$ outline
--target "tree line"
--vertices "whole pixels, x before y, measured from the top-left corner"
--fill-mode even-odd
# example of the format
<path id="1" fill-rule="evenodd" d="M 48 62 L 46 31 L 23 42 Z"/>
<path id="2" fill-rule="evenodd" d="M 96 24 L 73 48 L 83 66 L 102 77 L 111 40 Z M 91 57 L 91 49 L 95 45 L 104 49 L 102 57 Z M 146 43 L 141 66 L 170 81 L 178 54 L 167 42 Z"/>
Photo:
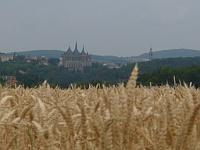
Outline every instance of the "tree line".
<path id="1" fill-rule="evenodd" d="M 40 64 L 38 61 L 32 61 L 29 63 L 27 63 L 23 56 L 17 56 L 14 60 L 5 62 L 0 62 L 0 76 L 9 75 L 14 75 L 17 79 L 21 85 L 24 85 L 24 87 L 34 87 L 39 85 L 46 80 L 53 87 L 58 86 L 62 88 L 68 88 L 70 84 L 75 84 L 79 86 L 88 88 L 89 84 L 95 85 L 97 84 L 116 85 L 122 83 L 126 84 L 134 66 L 135 66 L 135 63 L 126 64 L 122 67 L 118 69 L 110 69 L 100 63 L 93 63 L 92 67 L 86 67 L 83 71 L 77 70 L 69 70 L 66 68 L 57 66 L 58 60 L 56 59 L 49 59 L 49 64 L 48 66 Z M 179 83 L 179 79 L 189 84 L 191 81 L 196 87 L 200 87 L 200 75 L 199 77 L 200 69 L 200 61 L 199 57 L 192 57 L 190 58 L 178 58 L 160 59 L 156 59 L 149 62 L 139 62 L 138 65 L 139 69 L 139 73 L 137 83 L 146 86 L 148 86 L 150 82 L 154 85 L 161 85 L 167 82 L 172 86 L 174 75 Z M 3 83 L 2 79 L 0 79 L 0 82 Z"/>

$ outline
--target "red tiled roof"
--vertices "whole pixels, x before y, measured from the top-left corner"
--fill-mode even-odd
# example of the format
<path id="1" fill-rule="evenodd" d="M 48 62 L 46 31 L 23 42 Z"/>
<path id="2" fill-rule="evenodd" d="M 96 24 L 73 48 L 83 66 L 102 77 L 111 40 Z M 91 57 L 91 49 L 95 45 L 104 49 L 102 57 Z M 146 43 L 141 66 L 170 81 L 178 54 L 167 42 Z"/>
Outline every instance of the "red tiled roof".
<path id="1" fill-rule="evenodd" d="M 16 82 L 17 83 L 19 82 L 16 80 L 7 80 L 6 83 L 12 86 L 15 86 Z"/>

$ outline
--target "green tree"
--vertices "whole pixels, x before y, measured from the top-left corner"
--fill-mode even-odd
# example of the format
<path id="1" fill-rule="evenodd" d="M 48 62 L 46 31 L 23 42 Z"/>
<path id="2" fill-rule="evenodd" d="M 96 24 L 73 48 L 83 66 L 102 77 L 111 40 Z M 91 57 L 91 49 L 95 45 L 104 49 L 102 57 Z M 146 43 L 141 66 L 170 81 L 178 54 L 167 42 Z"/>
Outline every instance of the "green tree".
<path id="1" fill-rule="evenodd" d="M 59 58 L 49 58 L 48 61 L 49 64 L 52 65 L 57 66 L 60 61 Z"/>

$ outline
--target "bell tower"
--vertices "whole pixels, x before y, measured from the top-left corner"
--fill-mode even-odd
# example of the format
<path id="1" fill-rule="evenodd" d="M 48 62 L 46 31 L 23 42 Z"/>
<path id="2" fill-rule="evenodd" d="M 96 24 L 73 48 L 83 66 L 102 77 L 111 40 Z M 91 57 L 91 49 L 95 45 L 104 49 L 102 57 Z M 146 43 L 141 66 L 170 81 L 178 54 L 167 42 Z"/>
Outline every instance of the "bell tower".
<path id="1" fill-rule="evenodd" d="M 153 54 L 152 47 L 150 48 L 149 57 L 149 61 L 152 61 L 153 59 Z"/>

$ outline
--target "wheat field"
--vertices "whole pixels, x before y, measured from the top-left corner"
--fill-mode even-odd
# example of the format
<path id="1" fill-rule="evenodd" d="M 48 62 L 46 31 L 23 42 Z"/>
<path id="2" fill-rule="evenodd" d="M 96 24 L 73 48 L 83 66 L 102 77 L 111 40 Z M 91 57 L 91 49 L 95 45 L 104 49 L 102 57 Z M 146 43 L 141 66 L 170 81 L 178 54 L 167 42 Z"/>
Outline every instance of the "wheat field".
<path id="1" fill-rule="evenodd" d="M 200 150 L 200 117 L 199 113 L 200 107 L 200 99 L 199 101 L 200 92 L 192 86 L 179 86 L 172 88 L 167 85 L 159 87 L 154 87 L 146 88 L 142 86 L 136 86 L 136 82 L 138 74 L 138 69 L 136 65 L 126 86 L 122 84 L 115 86 L 108 87 L 104 86 L 102 88 L 91 86 L 87 89 L 81 89 L 73 85 L 67 89 L 52 88 L 45 82 L 40 86 L 36 88 L 25 88 L 21 86 L 14 88 L 5 88 L 0 85 L 0 149 L 3 150 L 68 150 L 180 150 L 184 149 L 193 150 Z"/>

